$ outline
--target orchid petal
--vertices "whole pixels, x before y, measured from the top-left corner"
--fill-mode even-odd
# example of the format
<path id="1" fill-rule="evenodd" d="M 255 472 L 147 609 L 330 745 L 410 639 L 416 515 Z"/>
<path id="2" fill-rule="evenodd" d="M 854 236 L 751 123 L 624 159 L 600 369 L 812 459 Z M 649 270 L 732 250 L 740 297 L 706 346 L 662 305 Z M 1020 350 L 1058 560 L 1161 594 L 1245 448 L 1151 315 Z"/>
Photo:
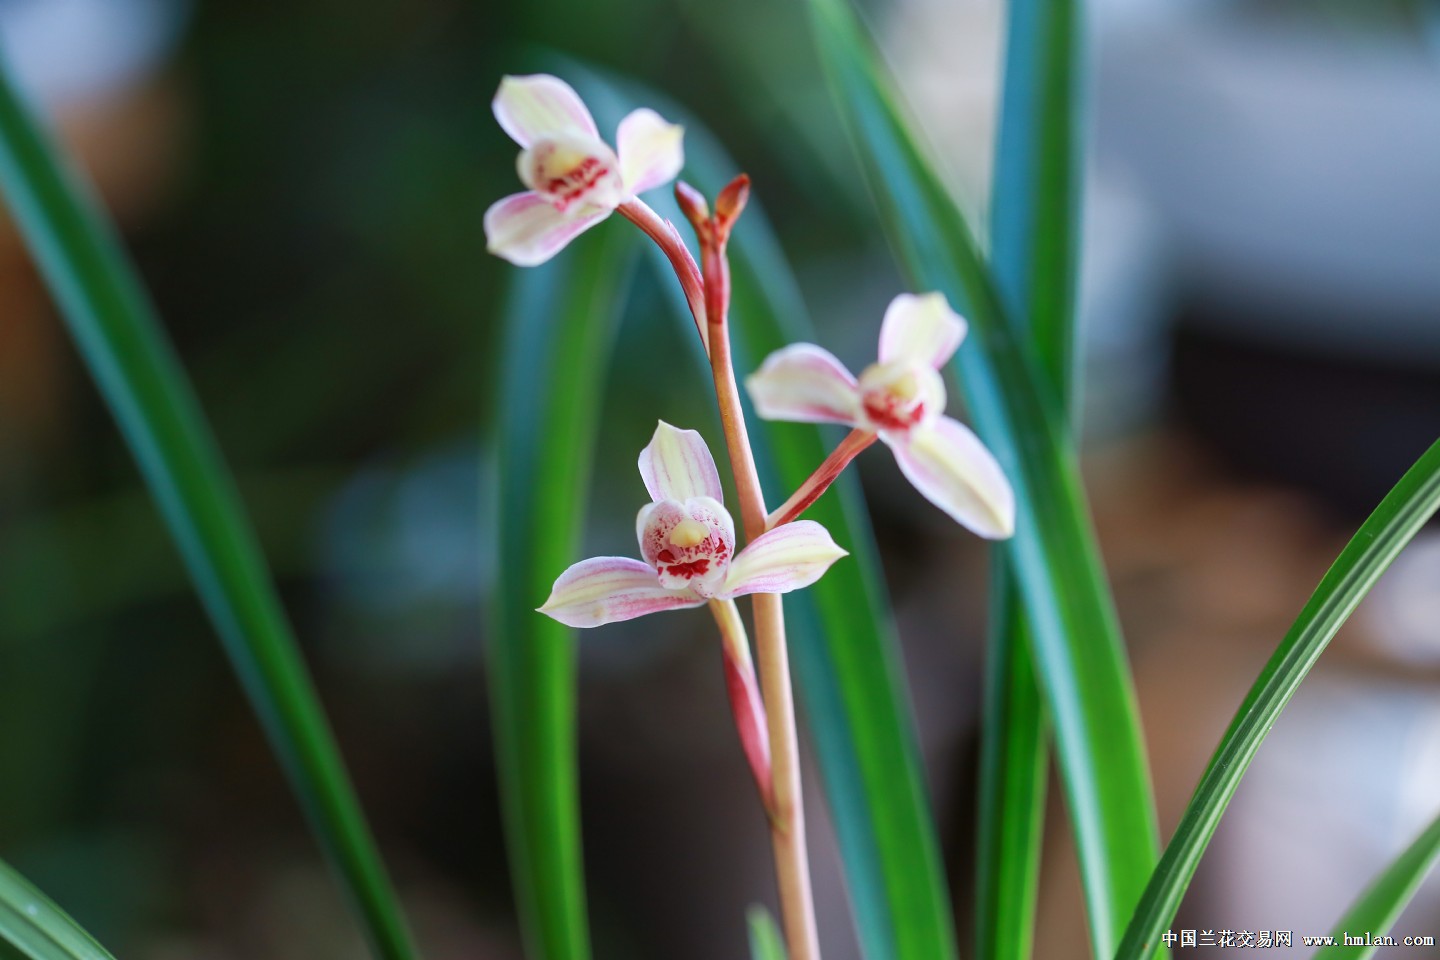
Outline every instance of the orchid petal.
<path id="1" fill-rule="evenodd" d="M 570 567 L 556 580 L 549 598 L 538 611 L 568 626 L 585 628 L 632 619 L 655 612 L 699 606 L 707 602 L 689 590 L 672 591 L 661 587 L 655 570 L 643 561 L 618 557 L 600 557 L 584 560 Z"/>
<path id="2" fill-rule="evenodd" d="M 886 311 L 882 324 L 879 349 L 879 362 L 906 361 L 927 364 L 938 369 L 955 353 L 967 331 L 966 322 L 951 309 L 943 293 L 937 292 L 923 295 L 901 294 L 894 298 Z"/>
<path id="3" fill-rule="evenodd" d="M 650 442 L 639 455 L 639 469 L 652 501 L 674 500 L 682 502 L 695 497 L 707 497 L 723 504 L 723 492 L 715 462 L 704 440 L 697 431 L 679 429 L 661 420 Z"/>
<path id="4" fill-rule="evenodd" d="M 1015 504 L 1012 488 L 994 457 L 969 428 L 949 417 L 941 417 L 931 423 L 917 427 L 904 436 L 882 434 L 882 438 L 892 447 L 902 471 L 920 493 L 958 522 L 980 536 L 991 539 L 1006 539 L 1014 532 Z"/>
<path id="5" fill-rule="evenodd" d="M 653 110 L 642 108 L 629 113 L 618 126 L 616 143 L 622 177 L 627 191 L 633 194 L 639 194 L 666 184 L 678 175 L 684 164 L 683 139 L 683 127 L 667 122 Z"/>
<path id="6" fill-rule="evenodd" d="M 561 212 L 533 191 L 507 196 L 493 204 L 486 212 L 484 222 L 488 251 L 520 266 L 536 266 L 549 260 L 567 245 L 575 236 L 609 216 L 610 210 L 602 210 L 580 214 Z"/>
<path id="7" fill-rule="evenodd" d="M 494 116 L 506 133 L 523 147 L 528 148 L 539 139 L 567 136 L 582 136 L 599 139 L 598 130 L 588 110 L 576 92 L 564 81 L 547 74 L 503 77 L 492 103 Z"/>
<path id="8" fill-rule="evenodd" d="M 826 350 L 812 344 L 801 343 L 788 346 L 771 354 L 757 371 L 746 379 L 745 384 L 759 416 L 766 419 L 800 422 L 858 424 L 860 413 L 858 388 L 854 378 L 839 360 Z"/>
<path id="9" fill-rule="evenodd" d="M 787 593 L 807 586 L 817 581 L 834 562 L 849 554 L 835 543 L 826 529 L 815 521 L 801 520 L 782 525 L 758 537 L 736 556 L 730 567 L 724 586 L 724 598 L 756 593 Z"/>

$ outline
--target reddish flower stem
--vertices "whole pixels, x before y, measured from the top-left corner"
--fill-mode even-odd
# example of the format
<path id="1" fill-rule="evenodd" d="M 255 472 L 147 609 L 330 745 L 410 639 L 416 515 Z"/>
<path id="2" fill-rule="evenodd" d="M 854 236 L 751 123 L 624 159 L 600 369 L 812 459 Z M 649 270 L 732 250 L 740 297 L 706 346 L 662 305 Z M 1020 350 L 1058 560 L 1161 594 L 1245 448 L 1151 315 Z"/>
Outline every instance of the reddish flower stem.
<path id="1" fill-rule="evenodd" d="M 840 475 L 853 458 L 876 441 L 877 435 L 872 431 L 855 428 L 784 504 L 769 515 L 766 524 L 767 531 L 795 519 L 818 499 Z"/>
<path id="2" fill-rule="evenodd" d="M 794 702 L 781 597 L 775 594 L 757 594 L 753 598 L 757 658 L 768 727 L 772 777 L 770 824 L 783 924 L 790 960 L 819 960 L 820 956 L 809 869 Z M 747 542 L 764 533 L 767 512 L 745 423 L 731 357 L 728 324 L 730 292 L 729 268 L 725 250 L 729 232 L 745 203 L 749 180 L 742 175 L 723 191 L 716 205 L 719 216 L 707 218 L 688 187 L 676 187 L 681 203 L 696 230 L 701 247 L 710 357 L 721 421 L 741 509 L 742 526 Z"/>
<path id="3" fill-rule="evenodd" d="M 636 197 L 619 205 L 618 211 L 648 235 L 669 259 L 684 292 L 703 345 L 709 353 L 709 339 L 706 322 L 707 306 L 702 274 L 693 257 L 671 222 L 660 218 L 653 209 Z"/>

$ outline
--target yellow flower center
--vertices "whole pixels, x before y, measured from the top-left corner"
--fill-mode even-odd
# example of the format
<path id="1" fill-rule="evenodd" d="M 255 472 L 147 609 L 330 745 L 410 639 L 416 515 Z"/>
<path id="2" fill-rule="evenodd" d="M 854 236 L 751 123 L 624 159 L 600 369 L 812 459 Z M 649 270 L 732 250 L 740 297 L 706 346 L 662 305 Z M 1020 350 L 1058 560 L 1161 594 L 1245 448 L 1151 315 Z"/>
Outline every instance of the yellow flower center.
<path id="1" fill-rule="evenodd" d="M 668 539 L 671 545 L 683 548 L 693 547 L 701 543 L 707 538 L 709 531 L 705 525 L 693 519 L 685 519 L 678 523 L 672 530 Z"/>

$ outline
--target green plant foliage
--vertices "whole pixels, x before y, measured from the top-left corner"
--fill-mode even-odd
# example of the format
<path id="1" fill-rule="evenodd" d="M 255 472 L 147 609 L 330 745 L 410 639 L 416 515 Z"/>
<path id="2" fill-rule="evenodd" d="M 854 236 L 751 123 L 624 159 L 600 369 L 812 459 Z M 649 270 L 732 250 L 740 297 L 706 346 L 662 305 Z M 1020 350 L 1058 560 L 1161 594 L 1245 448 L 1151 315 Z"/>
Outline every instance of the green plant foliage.
<path id="1" fill-rule="evenodd" d="M 919 290 L 942 290 L 969 318 L 972 340 L 957 354 L 957 369 L 973 420 L 1009 475 L 1017 497 L 1017 529 L 1004 547 L 1029 620 L 1038 676 L 1053 727 L 1057 753 L 1080 858 L 1094 954 L 1109 956 L 1154 864 L 1158 845 L 1152 794 L 1128 666 L 1110 594 L 1098 558 L 1064 414 L 1033 355 L 1006 320 L 1000 293 L 963 217 L 913 136 L 912 126 L 898 108 L 876 52 L 845 0 L 810 0 L 821 52 L 896 253 Z"/>
<path id="2" fill-rule="evenodd" d="M 0 957 L 12 956 L 34 960 L 113 960 L 112 956 L 70 917 L 7 864 L 0 860 Z"/>
<path id="3" fill-rule="evenodd" d="M 515 271 L 499 371 L 500 385 L 493 445 L 497 471 L 490 528 L 496 541 L 497 577 L 492 594 L 489 672 L 512 877 L 530 956 L 539 960 L 581 960 L 589 955 L 580 837 L 575 724 L 575 631 L 534 611 L 548 595 L 555 576 L 576 560 L 588 502 L 587 491 L 599 421 L 604 379 L 640 234 L 617 218 L 589 235 L 546 267 Z"/>
<path id="4" fill-rule="evenodd" d="M 228 473 L 183 372 L 121 247 L 89 196 L 70 175 L 68 166 L 19 101 L 12 83 L 0 73 L 0 183 L 11 212 L 55 298 L 84 359 L 129 444 L 243 686 L 321 842 L 331 858 L 378 956 L 402 960 L 415 955 L 399 908 L 307 672 Z"/>
<path id="5" fill-rule="evenodd" d="M 1021 337 L 1027 333 L 1054 392 L 1067 407 L 1072 394 L 1075 264 L 1077 258 L 1076 195 L 1079 162 L 1076 3 L 1071 0 L 1013 0 L 1008 6 L 1007 47 L 992 200 L 992 269 L 1007 315 Z M 1032 632 L 1003 550 L 997 549 L 991 608 L 992 633 L 982 725 L 975 922 L 977 955 L 985 960 L 1026 960 L 1031 955 L 1048 771 L 1046 737 L 1031 648 Z"/>
<path id="6" fill-rule="evenodd" d="M 1261 743 L 1330 640 L 1396 556 L 1440 506 L 1440 445 L 1438 441 L 1410 468 L 1355 534 L 1322 580 L 1253 685 L 1215 751 L 1125 933 L 1116 960 L 1134 960 L 1152 955 L 1162 930 L 1172 920 L 1218 822 Z"/>
<path id="7" fill-rule="evenodd" d="M 1361 939 L 1367 931 L 1375 938 L 1389 930 L 1397 920 L 1440 856 L 1440 817 L 1437 817 L 1406 850 L 1401 853 L 1359 898 L 1338 922 L 1332 934 L 1337 943 L 1323 947 L 1314 954 L 1316 960 L 1364 960 L 1375 953 L 1377 945 L 1344 945 L 1345 934 Z"/>
<path id="8" fill-rule="evenodd" d="M 747 916 L 749 931 L 749 940 L 752 960 L 786 960 L 787 956 L 782 936 L 771 914 L 764 907 L 756 906 L 749 910 Z"/>

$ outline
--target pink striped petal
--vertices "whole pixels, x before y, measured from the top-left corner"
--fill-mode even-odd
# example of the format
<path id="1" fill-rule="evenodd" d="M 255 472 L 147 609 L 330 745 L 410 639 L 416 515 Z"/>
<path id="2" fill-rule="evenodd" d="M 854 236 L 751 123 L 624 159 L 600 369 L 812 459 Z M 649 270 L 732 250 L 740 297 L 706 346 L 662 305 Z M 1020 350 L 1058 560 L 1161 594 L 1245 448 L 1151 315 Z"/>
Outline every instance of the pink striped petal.
<path id="1" fill-rule="evenodd" d="M 519 266 L 536 266 L 549 260 L 564 248 L 575 236 L 609 216 L 610 210 L 578 214 L 561 212 L 533 191 L 507 196 L 493 204 L 486 212 L 484 222 L 488 251 Z"/>
<path id="2" fill-rule="evenodd" d="M 598 130 L 588 110 L 576 92 L 562 80 L 547 74 L 504 76 L 492 103 L 493 113 L 502 128 L 521 146 L 527 148 L 540 139 L 577 135 L 598 139 Z"/>
<path id="3" fill-rule="evenodd" d="M 882 434 L 882 438 L 892 447 L 901 470 L 922 495 L 972 532 L 989 539 L 1005 539 L 1013 534 L 1015 515 L 1014 493 L 995 458 L 971 430 L 954 419 L 941 417 L 931 423 L 918 426 L 905 436 Z"/>
<path id="4" fill-rule="evenodd" d="M 698 497 L 706 497 L 723 504 L 723 490 L 714 460 L 704 440 L 697 431 L 679 429 L 661 420 L 650 442 L 639 455 L 639 470 L 653 502 L 666 500 L 683 501 Z"/>
<path id="5" fill-rule="evenodd" d="M 629 113 L 621 122 L 618 128 L 616 142 L 621 171 L 626 190 L 632 194 L 639 194 L 666 184 L 678 175 L 684 164 L 683 141 L 683 127 L 666 121 L 653 110 L 642 108 Z"/>
<path id="6" fill-rule="evenodd" d="M 674 591 L 661 588 L 655 569 L 639 560 L 616 557 L 600 557 L 584 560 L 570 567 L 556 580 L 549 598 L 538 611 L 568 626 L 586 628 L 628 620 L 655 612 L 699 606 L 707 602 L 689 590 Z"/>
<path id="7" fill-rule="evenodd" d="M 766 419 L 799 422 L 858 424 L 860 415 L 859 392 L 855 379 L 839 360 L 827 351 L 812 344 L 800 343 L 783 348 L 771 354 L 757 371 L 746 379 L 745 384 L 759 416 Z"/>
<path id="8" fill-rule="evenodd" d="M 756 593 L 787 593 L 816 582 L 834 562 L 849 554 L 835 543 L 826 529 L 814 521 L 800 520 L 782 525 L 758 537 L 735 557 L 726 579 L 724 598 Z"/>
<path id="9" fill-rule="evenodd" d="M 967 329 L 965 321 L 951 309 L 944 295 L 937 292 L 923 295 L 902 294 L 894 298 L 886 311 L 880 336 L 879 359 L 882 363 L 904 360 L 940 368 L 953 355 L 965 336 Z"/>

